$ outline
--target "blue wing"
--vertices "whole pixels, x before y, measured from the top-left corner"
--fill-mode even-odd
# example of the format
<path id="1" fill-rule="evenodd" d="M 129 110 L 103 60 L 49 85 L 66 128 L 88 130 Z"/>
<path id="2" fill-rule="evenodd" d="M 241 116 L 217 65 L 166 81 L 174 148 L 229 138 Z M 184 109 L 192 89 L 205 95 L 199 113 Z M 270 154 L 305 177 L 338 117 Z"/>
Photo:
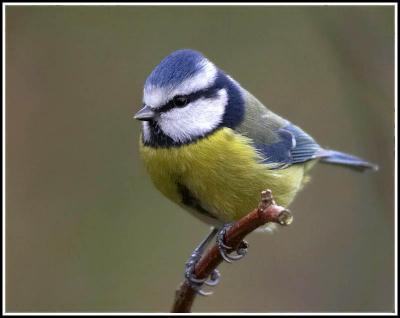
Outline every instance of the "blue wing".
<path id="1" fill-rule="evenodd" d="M 322 163 L 336 164 L 362 171 L 369 169 L 377 170 L 377 166 L 358 157 L 338 151 L 324 149 L 309 135 L 300 128 L 281 117 L 268 110 L 264 105 L 248 92 L 242 88 L 242 92 L 245 97 L 245 104 L 246 110 L 243 122 L 234 130 L 247 137 L 251 138 L 254 146 L 264 158 L 263 162 L 273 164 L 270 168 L 281 169 L 289 166 L 293 164 L 302 163 L 313 159 L 320 158 Z"/>
<path id="2" fill-rule="evenodd" d="M 358 157 L 345 153 L 333 150 L 324 149 L 319 146 L 314 139 L 298 127 L 292 124 L 288 124 L 277 131 L 280 140 L 278 142 L 268 145 L 256 145 L 256 147 L 263 155 L 266 163 L 272 163 L 276 164 L 275 169 L 280 168 L 284 168 L 293 164 L 305 162 L 313 159 L 320 158 L 323 163 L 335 164 L 345 166 L 356 170 L 363 171 L 368 169 L 377 170 L 378 166 L 368 162 Z"/>
<path id="3" fill-rule="evenodd" d="M 279 137 L 279 141 L 272 144 L 255 144 L 256 148 L 260 151 L 265 158 L 264 162 L 277 164 L 276 168 L 282 168 L 292 164 L 304 162 L 319 157 L 322 149 L 311 136 L 310 136 L 298 127 L 290 123 L 285 126 L 276 131 L 276 132 Z"/>

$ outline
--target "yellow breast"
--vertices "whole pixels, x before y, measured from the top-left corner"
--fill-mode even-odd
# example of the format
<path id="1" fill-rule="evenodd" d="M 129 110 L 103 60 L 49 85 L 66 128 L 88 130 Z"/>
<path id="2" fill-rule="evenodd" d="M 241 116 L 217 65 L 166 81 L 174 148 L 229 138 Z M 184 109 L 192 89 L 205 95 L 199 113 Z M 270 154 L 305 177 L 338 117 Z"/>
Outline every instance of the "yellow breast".
<path id="1" fill-rule="evenodd" d="M 269 166 L 261 162 L 262 158 L 251 145 L 250 139 L 236 133 L 228 128 L 223 128 L 213 134 L 194 143 L 179 147 L 163 148 L 156 148 L 145 146 L 141 143 L 140 152 L 151 178 L 157 189 L 170 199 L 183 206 L 183 200 L 181 187 L 184 186 L 201 205 L 201 207 L 220 220 L 226 222 L 236 220 L 249 212 L 258 205 L 261 190 L 271 189 L 278 204 L 288 206 L 304 183 L 306 179 L 304 175 L 313 163 L 305 165 L 293 165 L 288 168 L 271 170 Z"/>

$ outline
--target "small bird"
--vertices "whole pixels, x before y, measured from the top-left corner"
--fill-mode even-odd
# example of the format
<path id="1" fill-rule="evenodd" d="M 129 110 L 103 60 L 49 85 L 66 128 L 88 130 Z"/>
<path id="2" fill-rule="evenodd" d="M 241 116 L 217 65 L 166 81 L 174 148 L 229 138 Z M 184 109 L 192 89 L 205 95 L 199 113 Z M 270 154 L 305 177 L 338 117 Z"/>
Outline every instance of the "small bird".
<path id="1" fill-rule="evenodd" d="M 190 284 L 201 294 L 206 294 L 201 288 L 202 284 L 214 285 L 218 282 L 219 274 L 216 270 L 207 281 L 198 279 L 193 274 L 194 266 L 206 246 L 216 234 L 222 257 L 228 261 L 239 259 L 245 255 L 245 248 L 238 250 L 236 255 L 228 255 L 229 247 L 223 243 L 223 235 L 232 223 L 253 210 L 258 204 L 260 191 L 267 189 L 271 190 L 278 205 L 287 207 L 309 179 L 308 172 L 318 162 L 340 165 L 362 171 L 369 169 L 376 170 L 377 166 L 355 156 L 341 152 L 322 148 L 310 135 L 289 121 L 272 112 L 236 81 L 199 52 L 188 49 L 173 52 L 162 60 L 150 74 L 144 85 L 143 108 L 137 112 L 134 118 L 143 121 L 140 143 L 140 153 L 149 174 L 156 188 L 163 194 L 198 218 L 214 227 L 210 234 L 196 249 L 187 263 L 185 276 Z"/>

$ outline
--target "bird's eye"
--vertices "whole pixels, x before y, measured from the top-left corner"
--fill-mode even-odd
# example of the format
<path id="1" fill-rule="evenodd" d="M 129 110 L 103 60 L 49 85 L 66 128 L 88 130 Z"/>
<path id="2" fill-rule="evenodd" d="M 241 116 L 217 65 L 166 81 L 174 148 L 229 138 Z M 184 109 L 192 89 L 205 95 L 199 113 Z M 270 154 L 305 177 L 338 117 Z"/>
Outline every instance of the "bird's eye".
<path id="1" fill-rule="evenodd" d="M 187 96 L 179 95 L 180 96 L 176 96 L 173 98 L 173 102 L 176 107 L 183 107 L 187 105 L 189 101 L 189 98 Z"/>

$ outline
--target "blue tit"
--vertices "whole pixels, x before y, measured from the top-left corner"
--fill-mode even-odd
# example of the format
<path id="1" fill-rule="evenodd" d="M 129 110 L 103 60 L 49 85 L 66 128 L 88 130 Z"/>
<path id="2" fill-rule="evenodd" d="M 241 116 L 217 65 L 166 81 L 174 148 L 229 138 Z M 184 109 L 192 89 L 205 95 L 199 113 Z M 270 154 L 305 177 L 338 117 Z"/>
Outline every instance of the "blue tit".
<path id="1" fill-rule="evenodd" d="M 317 162 L 339 165 L 361 171 L 378 168 L 375 165 L 355 156 L 341 152 L 322 148 L 312 137 L 296 125 L 274 113 L 230 76 L 197 51 L 186 49 L 176 51 L 164 58 L 150 74 L 144 85 L 143 108 L 133 117 L 142 121 L 142 131 L 140 139 L 140 153 L 146 168 L 156 188 L 167 197 L 204 222 L 217 227 L 239 219 L 257 206 L 261 190 L 271 189 L 277 204 L 287 207 L 309 179 L 308 173 Z"/>

